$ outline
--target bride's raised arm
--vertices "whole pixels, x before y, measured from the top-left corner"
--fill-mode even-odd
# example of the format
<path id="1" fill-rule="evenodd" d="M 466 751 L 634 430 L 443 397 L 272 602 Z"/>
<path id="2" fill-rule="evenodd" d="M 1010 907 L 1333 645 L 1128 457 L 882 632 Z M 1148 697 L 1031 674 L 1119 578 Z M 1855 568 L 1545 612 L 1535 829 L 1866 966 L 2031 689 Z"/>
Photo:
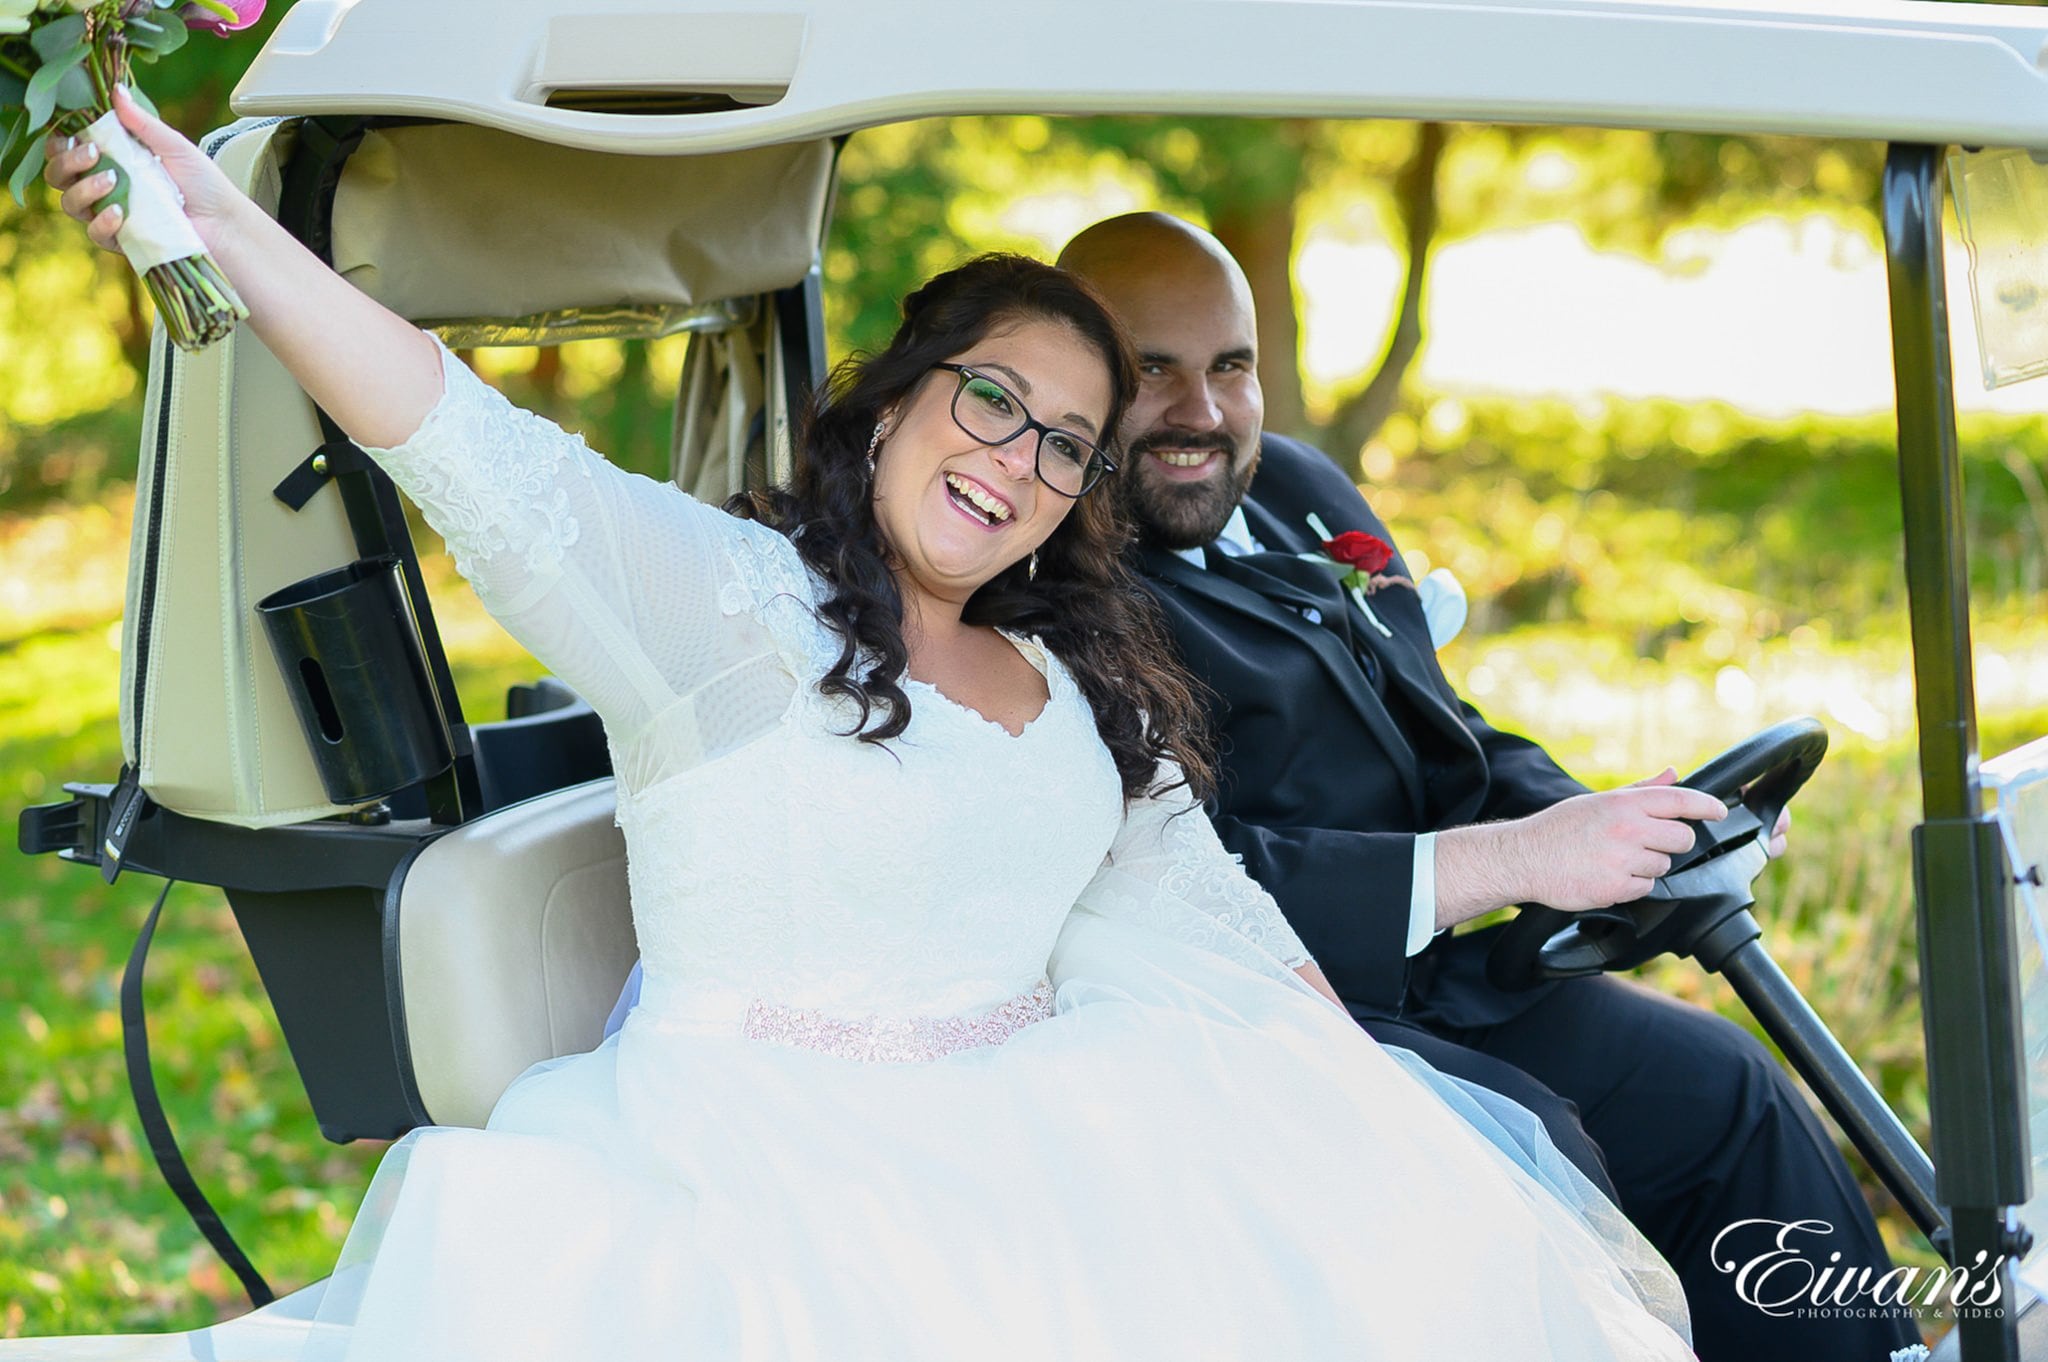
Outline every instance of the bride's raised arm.
<path id="1" fill-rule="evenodd" d="M 785 707 L 792 683 L 775 668 L 775 642 L 752 616 L 760 600 L 796 568 L 786 540 L 765 526 L 740 522 L 664 484 L 624 472 L 589 450 L 580 438 L 504 400 L 420 329 L 351 287 L 239 191 L 197 148 L 120 94 L 115 105 L 125 125 L 160 158 L 186 198 L 186 209 L 206 246 L 250 309 L 248 325 L 315 401 L 419 504 L 485 605 L 529 651 L 582 694 L 604 718 L 623 783 L 632 789 L 766 729 Z M 118 210 L 92 211 L 110 188 L 90 146 L 52 143 L 46 177 L 97 244 L 112 250 Z M 714 704 L 677 705 L 713 678 L 731 679 Z"/>

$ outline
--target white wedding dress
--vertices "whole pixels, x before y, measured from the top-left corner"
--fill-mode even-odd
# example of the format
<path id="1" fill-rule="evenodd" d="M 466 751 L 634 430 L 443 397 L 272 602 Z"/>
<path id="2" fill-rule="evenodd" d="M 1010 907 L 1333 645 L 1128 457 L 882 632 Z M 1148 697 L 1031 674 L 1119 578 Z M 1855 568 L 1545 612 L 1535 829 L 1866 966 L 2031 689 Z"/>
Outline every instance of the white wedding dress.
<path id="1" fill-rule="evenodd" d="M 811 611 L 821 589 L 784 537 L 621 471 L 446 360 L 447 393 L 408 445 L 374 454 L 429 515 L 490 610 L 603 714 L 614 755 L 646 985 L 622 1031 L 593 1052 L 535 1067 L 508 1089 L 485 1131 L 418 1130 L 385 1156 L 322 1303 L 311 1356 L 359 1359 L 791 1359 L 1570 1359 L 1691 1358 L 1679 1287 L 1651 1250 L 1544 1142 L 1533 1118 L 1380 1047 L 1290 972 L 1306 955 L 1269 898 L 1247 879 L 1182 792 L 1127 805 L 1084 698 L 1058 660 L 1026 638 L 1012 641 L 1045 676 L 1051 701 L 1018 737 L 912 680 L 909 730 L 886 748 L 842 737 L 854 715 L 814 687 L 840 646 Z"/>

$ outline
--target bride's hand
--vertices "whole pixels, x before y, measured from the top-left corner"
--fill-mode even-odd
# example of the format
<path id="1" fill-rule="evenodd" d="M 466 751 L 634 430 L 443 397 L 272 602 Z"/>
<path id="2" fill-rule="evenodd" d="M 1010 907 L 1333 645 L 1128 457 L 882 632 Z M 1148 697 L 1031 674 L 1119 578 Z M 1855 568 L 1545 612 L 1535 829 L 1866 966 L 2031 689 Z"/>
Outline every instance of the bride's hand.
<path id="1" fill-rule="evenodd" d="M 1312 960 L 1296 969 L 1296 974 L 1329 1001 L 1340 1009 L 1348 1012 L 1343 1001 L 1335 992 L 1333 987 L 1318 965 Z"/>
<path id="2" fill-rule="evenodd" d="M 124 88 L 116 87 L 113 99 L 117 116 L 130 133 L 155 155 L 185 198 L 185 212 L 209 250 L 217 250 L 216 231 L 243 198 L 226 177 L 192 142 L 142 109 Z M 89 238 L 104 249 L 119 250 L 114 239 L 124 220 L 118 204 L 95 210 L 116 185 L 112 167 L 101 168 L 98 148 L 86 142 L 52 135 L 46 147 L 45 181 L 60 192 L 62 211 L 86 225 Z"/>

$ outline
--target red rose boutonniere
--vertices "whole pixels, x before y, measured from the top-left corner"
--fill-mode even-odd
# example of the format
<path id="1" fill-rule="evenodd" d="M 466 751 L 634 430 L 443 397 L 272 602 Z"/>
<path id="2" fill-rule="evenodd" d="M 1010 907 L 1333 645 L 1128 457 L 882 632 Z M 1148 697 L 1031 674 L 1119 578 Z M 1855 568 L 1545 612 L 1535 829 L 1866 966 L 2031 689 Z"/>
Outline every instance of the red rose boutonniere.
<path id="1" fill-rule="evenodd" d="M 1382 571 L 1392 561 L 1392 547 L 1373 534 L 1355 530 L 1344 532 L 1324 542 L 1322 549 L 1336 561 L 1347 565 L 1355 572 L 1369 577 Z"/>
<path id="2" fill-rule="evenodd" d="M 1371 623 L 1383 636 L 1391 637 L 1391 630 L 1380 621 L 1366 598 L 1384 587 L 1399 586 L 1415 589 L 1414 581 L 1405 576 L 1384 573 L 1393 560 L 1393 550 L 1387 542 L 1367 532 L 1353 530 L 1332 536 L 1319 516 L 1312 514 L 1306 518 L 1309 526 L 1322 542 L 1322 552 L 1300 555 L 1330 569 L 1350 591 L 1355 602 Z"/>

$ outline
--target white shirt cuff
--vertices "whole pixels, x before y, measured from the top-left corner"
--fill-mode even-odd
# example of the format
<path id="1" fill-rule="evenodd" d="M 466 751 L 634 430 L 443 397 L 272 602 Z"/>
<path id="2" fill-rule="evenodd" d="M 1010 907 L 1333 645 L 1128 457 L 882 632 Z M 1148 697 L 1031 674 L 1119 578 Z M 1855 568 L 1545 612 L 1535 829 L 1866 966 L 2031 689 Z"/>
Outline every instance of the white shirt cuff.
<path id="1" fill-rule="evenodd" d="M 1428 946 L 1436 933 L 1435 832 L 1418 834 L 1415 840 L 1409 924 L 1404 952 L 1411 957 L 1418 954 Z"/>

